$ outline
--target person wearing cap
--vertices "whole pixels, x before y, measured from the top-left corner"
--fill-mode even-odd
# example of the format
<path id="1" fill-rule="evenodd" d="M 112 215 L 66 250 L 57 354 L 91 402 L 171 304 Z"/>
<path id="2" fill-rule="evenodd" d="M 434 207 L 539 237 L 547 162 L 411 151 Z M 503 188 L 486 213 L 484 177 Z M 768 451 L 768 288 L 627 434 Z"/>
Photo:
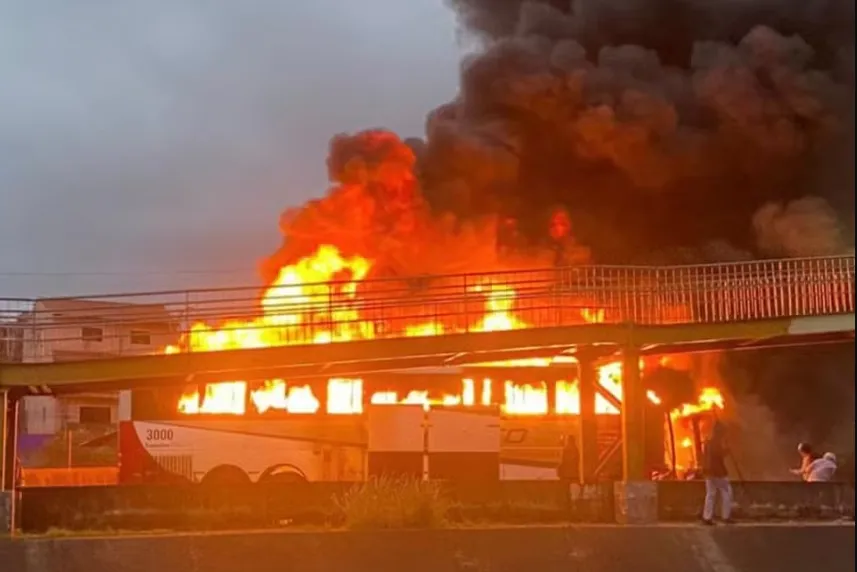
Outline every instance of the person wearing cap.
<path id="1" fill-rule="evenodd" d="M 702 516 L 702 522 L 707 525 L 713 525 L 716 496 L 720 493 L 721 509 L 721 517 L 724 522 L 731 523 L 732 489 L 728 477 L 728 471 L 725 463 L 727 452 L 723 425 L 718 421 L 713 425 L 710 437 L 703 446 L 703 473 L 706 491 Z"/>

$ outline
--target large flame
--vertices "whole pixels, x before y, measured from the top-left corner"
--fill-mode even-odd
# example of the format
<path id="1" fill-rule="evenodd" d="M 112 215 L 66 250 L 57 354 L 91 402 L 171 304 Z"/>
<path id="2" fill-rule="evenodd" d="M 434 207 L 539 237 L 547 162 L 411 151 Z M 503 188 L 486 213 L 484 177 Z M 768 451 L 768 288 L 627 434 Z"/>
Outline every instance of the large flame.
<path id="1" fill-rule="evenodd" d="M 488 377 L 477 379 L 465 377 L 460 380 L 460 391 L 434 394 L 427 390 L 412 390 L 404 394 L 390 390 L 376 391 L 371 394 L 368 401 L 373 404 L 420 404 L 424 406 L 487 406 L 499 403 L 502 412 L 508 415 L 545 415 L 549 413 L 548 387 L 554 384 L 555 414 L 560 415 L 579 415 L 581 410 L 577 380 L 559 380 L 554 383 L 517 383 L 512 380 L 503 380 L 500 384 Z M 327 401 L 324 407 L 309 384 L 290 385 L 281 379 L 267 380 L 249 392 L 249 401 L 258 413 L 274 410 L 297 414 L 301 413 L 356 414 L 362 413 L 364 400 L 364 383 L 362 379 L 330 378 L 326 387 Z M 202 394 L 193 388 L 180 397 L 178 411 L 187 414 L 228 414 L 241 415 L 246 413 L 247 384 L 243 381 L 208 384 Z M 674 421 L 697 413 L 724 408 L 722 395 L 714 388 L 704 388 L 696 404 L 685 404 L 669 413 Z M 599 369 L 599 383 L 603 389 L 621 403 L 622 391 L 619 365 L 611 363 Z M 596 415 L 617 415 L 621 412 L 611 400 L 596 394 Z M 659 397 L 649 390 L 647 399 L 654 404 L 660 404 Z M 496 401 L 494 392 L 496 387 L 503 388 Z"/>
<path id="2" fill-rule="evenodd" d="M 323 245 L 315 253 L 281 269 L 274 283 L 265 290 L 260 303 L 259 316 L 248 320 L 230 320 L 217 327 L 201 322 L 192 324 L 189 335 L 183 336 L 178 345 L 167 346 L 166 353 L 177 353 L 185 351 L 215 351 L 259 348 L 312 343 L 323 343 L 375 338 L 375 323 L 360 314 L 359 288 L 372 266 L 371 262 L 359 256 L 346 258 L 333 246 Z M 469 290 L 483 297 L 483 309 L 467 327 L 467 331 L 498 331 L 525 328 L 527 324 L 513 316 L 517 293 L 511 286 L 495 282 L 473 285 Z M 405 336 L 432 336 L 449 332 L 451 328 L 440 321 L 405 324 L 401 333 Z M 591 310 L 580 310 L 585 320 L 591 320 Z"/>
<path id="3" fill-rule="evenodd" d="M 219 326 L 199 322 L 194 324 L 178 345 L 166 347 L 166 353 L 259 348 L 312 343 L 325 343 L 375 338 L 376 323 L 361 314 L 360 287 L 372 267 L 372 262 L 359 256 L 345 257 L 333 246 L 323 245 L 313 254 L 280 269 L 276 279 L 262 294 L 257 317 L 227 321 Z M 248 402 L 260 413 L 270 410 L 304 413 L 356 414 L 363 409 L 363 381 L 358 379 L 330 379 L 327 384 L 326 403 L 322 403 L 309 385 L 291 384 L 281 379 L 271 379 L 252 389 L 241 379 L 206 385 L 202 393 L 193 389 L 181 397 L 178 406 L 180 412 L 188 414 L 244 414 Z M 555 383 L 520 384 L 508 379 L 498 380 L 464 378 L 459 393 L 431 396 L 428 391 L 413 391 L 403 396 L 391 391 L 375 392 L 369 398 L 369 403 L 413 403 L 425 405 L 467 405 L 499 403 L 504 413 L 511 415 L 536 415 L 549 413 L 548 387 L 555 386 L 555 414 L 576 415 L 581 412 L 577 380 L 560 380 Z M 515 315 L 517 293 L 509 284 L 491 282 L 472 285 L 470 290 L 482 298 L 482 311 L 474 313 L 466 327 L 467 331 L 501 331 L 526 328 L 527 324 Z M 436 320 L 402 325 L 404 336 L 434 336 L 461 330 L 461 325 Z M 598 376 L 601 387 L 618 402 L 622 401 L 621 363 L 615 362 L 600 366 Z M 683 416 L 698 410 L 722 405 L 722 399 L 706 389 L 698 404 L 689 404 L 673 414 Z M 552 359 L 515 360 L 491 365 L 525 366 L 547 366 L 564 360 Z M 620 413 L 613 401 L 598 394 L 596 398 L 596 413 L 610 415 Z M 604 309 L 580 308 L 581 321 L 592 323 L 604 321 Z M 648 400 L 657 404 L 661 399 L 649 391 Z"/>
<path id="4" fill-rule="evenodd" d="M 170 354 L 188 351 L 216 351 L 272 347 L 297 344 L 336 342 L 375 338 L 375 323 L 360 315 L 359 287 L 373 265 L 360 256 L 345 257 L 333 246 L 323 245 L 312 255 L 281 268 L 276 279 L 262 294 L 258 317 L 245 320 L 230 320 L 217 327 L 201 322 L 194 323 L 178 345 L 168 346 L 164 351 Z M 473 284 L 471 291 L 483 297 L 483 309 L 468 326 L 468 331 L 497 331 L 523 328 L 527 325 L 513 315 L 516 293 L 512 287 L 499 283 Z M 188 392 L 180 399 L 179 410 L 184 413 L 245 413 L 246 382 L 238 380 L 208 385 L 201 396 L 196 392 Z M 318 411 L 321 405 L 308 386 L 288 386 L 284 380 L 272 379 L 251 392 L 250 399 L 259 412 L 274 409 L 304 413 Z M 359 393 L 352 384 L 331 380 L 326 410 L 331 413 L 354 413 L 358 410 L 354 395 Z M 440 321 L 405 324 L 403 334 L 411 337 L 441 335 L 451 330 Z M 422 402 L 418 395 L 406 397 L 409 402 Z M 373 396 L 372 400 L 399 399 L 394 397 Z"/>

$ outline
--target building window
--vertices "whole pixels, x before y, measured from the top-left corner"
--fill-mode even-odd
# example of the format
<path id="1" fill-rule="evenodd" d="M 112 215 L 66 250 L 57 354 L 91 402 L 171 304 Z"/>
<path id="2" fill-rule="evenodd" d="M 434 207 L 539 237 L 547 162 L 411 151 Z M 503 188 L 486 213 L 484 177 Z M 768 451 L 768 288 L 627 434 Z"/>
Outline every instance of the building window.
<path id="1" fill-rule="evenodd" d="M 109 407 L 89 406 L 79 406 L 79 422 L 82 424 L 111 424 L 111 411 Z"/>
<path id="2" fill-rule="evenodd" d="M 148 331 L 140 330 L 132 330 L 130 333 L 130 340 L 131 344 L 136 345 L 151 345 L 151 335 Z"/>
<path id="3" fill-rule="evenodd" d="M 94 327 L 81 327 L 81 337 L 83 341 L 94 342 L 99 342 L 103 341 L 103 332 L 102 328 Z"/>

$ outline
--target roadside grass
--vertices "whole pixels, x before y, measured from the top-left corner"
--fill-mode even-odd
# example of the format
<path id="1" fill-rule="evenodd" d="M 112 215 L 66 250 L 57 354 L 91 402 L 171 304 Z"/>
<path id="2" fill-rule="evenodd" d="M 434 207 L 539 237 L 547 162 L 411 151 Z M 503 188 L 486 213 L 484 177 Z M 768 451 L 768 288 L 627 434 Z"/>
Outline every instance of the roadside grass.
<path id="1" fill-rule="evenodd" d="M 467 503 L 453 500 L 446 493 L 442 483 L 421 481 L 416 479 L 399 479 L 382 477 L 358 484 L 336 499 L 338 515 L 333 519 L 343 527 L 354 530 L 408 528 L 433 528 L 520 524 L 545 525 L 568 521 L 568 511 L 558 503 L 527 499 L 508 499 L 499 501 Z"/>
<path id="2" fill-rule="evenodd" d="M 372 529 L 436 528 L 444 526 L 447 522 L 448 500 L 444 497 L 440 483 L 411 479 L 398 479 L 381 477 L 355 485 L 349 490 L 335 499 L 336 506 L 341 515 L 342 523 L 346 528 L 359 530 Z"/>

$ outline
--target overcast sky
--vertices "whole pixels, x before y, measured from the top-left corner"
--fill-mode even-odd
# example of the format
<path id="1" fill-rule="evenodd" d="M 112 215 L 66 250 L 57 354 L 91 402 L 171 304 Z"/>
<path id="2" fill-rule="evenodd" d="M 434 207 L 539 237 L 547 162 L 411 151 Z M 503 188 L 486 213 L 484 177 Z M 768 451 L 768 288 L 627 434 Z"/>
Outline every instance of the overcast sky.
<path id="1" fill-rule="evenodd" d="M 455 94 L 459 54 L 453 15 L 440 0 L 293 0 L 0 0 L 0 296 L 38 296 L 256 283 L 255 263 L 278 245 L 278 216 L 284 208 L 324 191 L 326 184 L 325 162 L 328 140 L 334 133 L 384 125 L 405 136 L 422 134 L 426 111 Z M 198 274 L 213 269 L 224 273 Z"/>

